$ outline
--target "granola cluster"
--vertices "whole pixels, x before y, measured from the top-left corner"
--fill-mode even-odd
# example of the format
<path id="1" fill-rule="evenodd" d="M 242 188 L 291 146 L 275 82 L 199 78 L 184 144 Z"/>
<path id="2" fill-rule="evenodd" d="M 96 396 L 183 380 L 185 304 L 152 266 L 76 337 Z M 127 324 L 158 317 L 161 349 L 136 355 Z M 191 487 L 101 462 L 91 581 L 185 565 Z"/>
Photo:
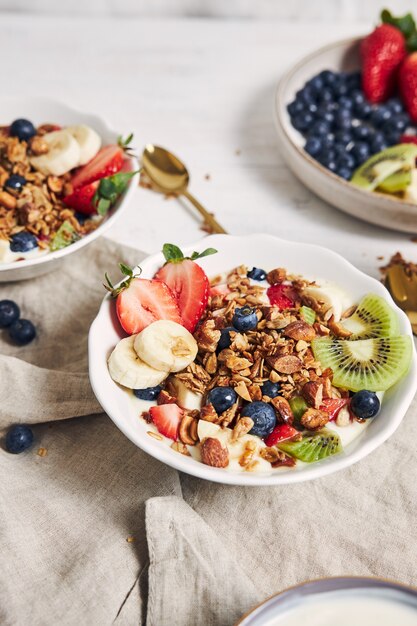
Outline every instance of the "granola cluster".
<path id="1" fill-rule="evenodd" d="M 0 127 L 0 240 L 8 240 L 14 235 L 24 230 L 29 232 L 36 236 L 40 250 L 48 248 L 51 239 L 65 222 L 69 223 L 77 235 L 82 236 L 95 229 L 98 224 L 98 220 L 86 220 L 81 224 L 76 217 L 74 210 L 64 205 L 62 199 L 73 191 L 70 182 L 71 174 L 66 174 L 60 177 L 52 176 L 46 176 L 32 167 L 30 161 L 30 157 L 45 154 L 48 150 L 48 146 L 42 138 L 45 133 L 56 130 L 56 126 L 48 124 L 37 127 L 37 134 L 27 142 L 8 135 L 8 127 Z M 4 184 L 13 173 L 22 176 L 28 181 L 20 191 L 11 189 Z"/>

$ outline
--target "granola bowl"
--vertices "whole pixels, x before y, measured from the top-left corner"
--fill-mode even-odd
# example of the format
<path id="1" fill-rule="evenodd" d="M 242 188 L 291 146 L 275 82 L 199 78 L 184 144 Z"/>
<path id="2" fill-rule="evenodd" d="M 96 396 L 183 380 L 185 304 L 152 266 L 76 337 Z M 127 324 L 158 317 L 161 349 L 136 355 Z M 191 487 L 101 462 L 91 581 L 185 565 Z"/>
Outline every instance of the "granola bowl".
<path id="1" fill-rule="evenodd" d="M 198 259 L 198 264 L 211 279 L 237 267 L 284 268 L 293 276 L 303 276 L 309 284 L 326 285 L 339 284 L 343 276 L 343 288 L 348 304 L 360 302 L 370 292 L 385 306 L 389 306 L 396 321 L 396 331 L 408 342 L 410 367 L 399 380 L 384 393 L 378 417 L 351 428 L 356 434 L 345 441 L 338 453 L 313 463 L 303 462 L 291 467 L 277 464 L 261 471 L 242 471 L 238 463 L 214 467 L 194 455 L 178 449 L 178 443 L 161 436 L 145 418 L 132 393 L 112 380 L 107 361 L 117 345 L 129 339 L 119 325 L 114 300 L 108 295 L 104 299 L 89 334 L 89 373 L 93 390 L 102 407 L 122 432 L 137 446 L 152 456 L 180 471 L 208 480 L 226 484 L 254 486 L 288 484 L 319 478 L 350 466 L 372 452 L 392 435 L 402 420 L 417 389 L 417 364 L 410 324 L 405 314 L 396 307 L 390 295 L 381 283 L 361 272 L 338 254 L 319 246 L 285 241 L 269 235 L 257 234 L 248 236 L 215 235 L 207 237 L 183 250 L 187 256 L 208 247 L 216 249 L 218 253 Z M 160 253 L 146 258 L 141 264 L 140 278 L 151 279 L 164 263 L 164 256 Z M 293 378 L 286 376 L 281 377 L 283 391 L 294 383 Z M 198 425 L 203 421 L 206 429 L 220 428 L 203 420 L 210 418 L 201 417 Z M 204 364 L 209 362 L 201 358 L 201 345 L 197 341 L 199 349 L 198 359 Z M 267 380 L 278 380 L 272 377 L 272 370 L 267 368 Z M 297 343 L 297 349 L 306 350 L 306 342 Z M 259 328 L 273 328 L 267 322 L 265 313 L 265 322 Z M 194 336 L 202 330 L 204 322 L 197 326 Z M 199 433 L 198 437 L 202 445 L 206 440 Z M 158 337 L 151 346 L 157 350 Z M 212 295 L 209 306 L 215 299 Z M 237 384 L 232 379 L 230 385 Z"/>
<path id="2" fill-rule="evenodd" d="M 98 219 L 90 228 L 82 227 L 81 234 L 75 233 L 72 245 L 49 246 L 47 235 L 39 243 L 39 247 L 27 254 L 8 253 L 2 257 L 10 233 L 3 231 L 0 236 L 0 282 L 18 281 L 32 278 L 49 272 L 60 266 L 71 254 L 75 253 L 105 233 L 120 216 L 134 193 L 135 180 L 133 176 L 104 217 Z M 99 138 L 102 149 L 117 144 L 120 134 L 108 126 L 106 122 L 97 115 L 82 112 L 52 99 L 34 98 L 25 99 L 9 98 L 2 98 L 0 107 L 1 113 L 1 124 L 6 125 L 13 121 L 29 118 L 38 132 L 41 125 L 52 129 L 81 128 L 89 128 L 92 135 Z M 22 228 L 27 228 L 32 233 L 36 233 L 37 219 L 43 219 L 42 211 L 44 207 L 34 205 L 36 215 L 19 216 L 16 220 L 13 232 L 18 232 Z M 63 207 L 61 202 L 59 207 L 54 202 L 55 196 L 47 196 L 53 192 L 52 182 L 59 182 L 59 177 L 47 177 L 52 179 L 50 188 L 45 174 L 43 189 L 54 210 L 58 213 Z M 132 155 L 125 153 L 122 170 L 134 172 L 138 169 L 138 162 Z M 15 202 L 20 202 L 24 192 L 16 188 L 8 193 L 4 193 L 9 189 L 4 186 L 1 192 L 6 197 Z M 1 174 L 7 178 L 7 170 L 10 179 L 11 173 L 21 174 L 18 161 L 1 167 Z M 7 213 L 8 207 L 3 204 L 0 206 L 2 223 L 11 217 Z M 7 144 L 2 149 L 3 159 L 8 159 Z M 78 169 L 71 171 L 80 171 L 80 165 L 88 161 L 79 161 Z M 25 222 L 19 221 L 27 217 L 27 226 L 22 226 Z M 30 140 L 27 141 L 28 151 L 30 150 Z M 29 178 L 24 183 L 28 189 Z M 39 191 L 43 187 L 39 181 Z M 3 125 L 2 129 L 10 128 Z M 98 143 L 97 151 L 101 147 Z"/>

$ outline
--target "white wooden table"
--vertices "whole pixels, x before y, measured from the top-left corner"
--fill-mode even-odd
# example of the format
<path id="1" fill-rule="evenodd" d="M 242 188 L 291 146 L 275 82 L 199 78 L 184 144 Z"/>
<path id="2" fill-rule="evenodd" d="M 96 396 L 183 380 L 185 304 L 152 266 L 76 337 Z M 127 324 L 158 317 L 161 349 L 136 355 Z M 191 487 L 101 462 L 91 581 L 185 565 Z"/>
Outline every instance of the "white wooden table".
<path id="1" fill-rule="evenodd" d="M 0 65 L 2 93 L 16 96 L 39 95 L 54 97 L 77 107 L 99 113 L 124 133 L 135 131 L 134 145 L 140 150 L 148 141 L 168 147 L 182 157 L 191 172 L 191 190 L 230 233 L 268 232 L 287 239 L 315 243 L 335 249 L 360 268 L 378 277 L 379 256 L 387 258 L 398 250 L 407 258 L 417 261 L 417 244 L 407 235 L 377 228 L 343 214 L 314 196 L 291 174 L 280 156 L 273 125 L 272 104 L 275 86 L 282 72 L 299 57 L 326 42 L 370 30 L 371 23 L 309 25 L 298 22 L 263 22 L 175 19 L 171 20 L 90 18 L 69 18 L 2 15 L 0 22 L 0 44 L 3 61 Z M 109 234 L 113 239 L 149 252 L 158 251 L 164 242 L 190 243 L 201 237 L 200 222 L 193 209 L 188 210 L 175 200 L 168 200 L 145 189 L 138 189 L 134 201 Z"/>

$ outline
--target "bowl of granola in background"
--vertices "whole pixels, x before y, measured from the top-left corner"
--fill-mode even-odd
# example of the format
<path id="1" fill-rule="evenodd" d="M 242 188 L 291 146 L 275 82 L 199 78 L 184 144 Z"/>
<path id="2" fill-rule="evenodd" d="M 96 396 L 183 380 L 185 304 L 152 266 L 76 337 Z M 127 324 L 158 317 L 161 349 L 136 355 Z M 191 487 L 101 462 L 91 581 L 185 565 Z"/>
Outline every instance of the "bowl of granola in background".
<path id="1" fill-rule="evenodd" d="M 78 224 L 74 220 L 74 210 L 63 205 L 62 201 L 54 202 L 58 192 L 53 183 L 61 184 L 63 177 L 41 176 L 39 182 L 31 180 L 32 190 L 36 184 L 39 201 L 30 203 L 20 209 L 21 213 L 10 231 L 10 213 L 14 207 L 7 205 L 8 195 L 18 201 L 22 192 L 2 186 L 1 192 L 5 197 L 5 203 L 0 206 L 1 215 L 0 224 L 0 245 L 5 248 L 9 243 L 11 232 L 15 234 L 28 229 L 37 236 L 40 245 L 34 254 L 11 255 L 5 255 L 6 262 L 0 262 L 0 282 L 18 281 L 32 278 L 54 270 L 68 257 L 101 236 L 122 213 L 135 190 L 135 181 L 133 177 L 128 182 L 125 189 L 103 217 L 96 219 L 88 219 L 84 226 L 80 220 L 81 227 L 70 245 L 60 246 L 51 246 L 50 242 L 54 232 L 48 233 L 42 243 L 42 232 L 44 204 L 51 204 L 57 219 L 53 222 L 57 228 L 64 222 Z M 55 128 L 78 127 L 90 127 L 101 140 L 101 148 L 112 145 L 117 145 L 120 134 L 109 127 L 105 121 L 96 115 L 81 112 L 55 100 L 39 98 L 21 99 L 6 98 L 1 100 L 0 115 L 1 126 L 6 128 L 15 120 L 23 119 L 30 120 L 37 129 L 44 124 L 46 132 L 53 132 Z M 27 155 L 19 153 L 19 142 L 13 137 L 9 139 L 7 129 L 3 136 L 2 160 L 0 172 L 4 173 L 4 178 L 15 172 L 19 173 L 19 160 L 22 159 L 22 167 L 28 166 L 24 161 Z M 139 167 L 135 157 L 126 153 L 124 157 L 123 171 L 136 171 Z M 10 163 L 7 150 L 12 158 L 17 160 Z M 11 140 L 15 140 L 16 145 L 7 145 Z M 31 174 L 36 175 L 32 168 Z"/>
<path id="2" fill-rule="evenodd" d="M 92 387 L 102 407 L 125 435 L 139 447 L 156 458 L 179 470 L 195 476 L 221 483 L 253 486 L 264 485 L 289 484 L 320 477 L 350 466 L 374 450 L 386 440 L 400 424 L 417 388 L 415 353 L 411 356 L 411 366 L 407 374 L 385 393 L 380 414 L 352 441 L 347 444 L 343 452 L 318 463 L 264 472 L 239 472 L 207 465 L 195 458 L 180 453 L 150 432 L 150 426 L 141 416 L 132 394 L 128 394 L 126 389 L 114 383 L 108 369 L 108 359 L 115 346 L 125 335 L 115 320 L 114 303 L 108 295 L 104 300 L 97 316 L 91 327 L 89 337 L 89 368 Z M 270 268 L 285 267 L 290 275 L 298 275 L 322 285 L 331 284 L 339 285 L 347 295 L 349 303 L 358 303 L 367 293 L 373 293 L 385 300 L 398 316 L 399 332 L 411 338 L 410 324 L 405 314 L 395 307 L 389 294 L 382 284 L 356 269 L 338 254 L 319 246 L 285 241 L 268 235 L 235 236 L 213 235 L 186 248 L 185 254 L 208 247 L 214 248 L 219 252 L 198 261 L 208 277 L 212 278 L 230 271 L 239 266 Z M 164 256 L 160 253 L 147 258 L 141 264 L 141 278 L 151 279 L 164 263 Z"/>

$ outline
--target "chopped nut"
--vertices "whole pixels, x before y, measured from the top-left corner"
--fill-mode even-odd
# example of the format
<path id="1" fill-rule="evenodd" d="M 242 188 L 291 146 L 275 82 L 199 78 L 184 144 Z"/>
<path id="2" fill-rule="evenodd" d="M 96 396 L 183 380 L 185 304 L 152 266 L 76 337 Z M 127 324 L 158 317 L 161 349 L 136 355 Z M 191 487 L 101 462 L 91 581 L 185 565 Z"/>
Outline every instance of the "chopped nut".
<path id="1" fill-rule="evenodd" d="M 157 440 L 161 441 L 163 440 L 163 436 L 160 434 L 153 431 L 147 431 L 147 434 L 151 437 Z"/>
<path id="2" fill-rule="evenodd" d="M 35 135 L 30 141 L 29 143 L 30 149 L 34 155 L 38 156 L 39 155 L 45 154 L 49 152 L 49 147 L 46 141 L 40 136 L 39 135 Z"/>
<path id="3" fill-rule="evenodd" d="M 309 324 L 301 320 L 296 320 L 298 321 L 293 322 L 286 326 L 283 332 L 285 336 L 289 337 L 297 341 L 302 340 L 308 342 L 312 341 L 316 335 L 314 328 Z"/>
<path id="4" fill-rule="evenodd" d="M 210 402 L 209 404 L 205 405 L 201 408 L 200 414 L 200 418 L 203 420 L 210 422 L 216 423 L 217 422 L 219 417 L 214 407 Z"/>
<path id="5" fill-rule="evenodd" d="M 256 453 L 257 448 L 257 444 L 252 440 L 246 442 L 245 449 L 242 455 L 239 460 L 239 465 L 243 467 L 247 467 L 254 461 L 254 457 Z"/>
<path id="6" fill-rule="evenodd" d="M 326 336 L 330 334 L 330 329 L 323 325 L 323 324 L 316 322 L 313 326 L 317 334 L 321 336 Z"/>
<path id="7" fill-rule="evenodd" d="M 240 397 L 249 402 L 251 401 L 251 396 L 249 392 L 248 388 L 244 382 L 240 381 L 234 388 L 235 391 Z"/>
<path id="8" fill-rule="evenodd" d="M 282 283 L 286 278 L 286 274 L 287 276 L 286 270 L 283 268 L 277 268 L 272 270 L 267 274 L 266 278 L 268 282 L 268 283 L 272 285 L 278 283 Z"/>
<path id="9" fill-rule="evenodd" d="M 190 452 L 188 450 L 187 446 L 181 442 L 176 441 L 172 443 L 170 447 L 175 451 L 180 453 L 186 456 L 191 456 Z"/>
<path id="10" fill-rule="evenodd" d="M 182 443 L 189 445 L 195 445 L 198 440 L 198 437 L 196 437 L 197 425 L 196 421 L 190 414 L 185 414 L 182 419 L 179 426 L 179 437 Z M 194 422 L 195 426 L 193 427 Z"/>
<path id="11" fill-rule="evenodd" d="M 157 400 L 157 404 L 159 405 L 168 404 L 176 404 L 177 400 L 178 399 L 174 396 L 170 395 L 166 390 L 161 390 L 161 391 L 158 396 Z"/>
<path id="12" fill-rule="evenodd" d="M 334 316 L 331 316 L 331 317 L 328 322 L 328 326 L 333 334 L 337 337 L 343 338 L 347 338 L 351 336 L 352 332 L 350 331 L 341 324 L 337 322 L 334 320 Z"/>
<path id="13" fill-rule="evenodd" d="M 251 401 L 260 401 L 262 398 L 262 392 L 260 387 L 258 384 L 254 384 L 249 386 L 248 390 Z"/>
<path id="14" fill-rule="evenodd" d="M 323 384 L 316 381 L 310 381 L 305 383 L 301 390 L 301 394 L 308 404 L 312 406 L 317 409 L 322 405 L 323 395 L 323 391 L 324 387 Z"/>
<path id="15" fill-rule="evenodd" d="M 0 205 L 8 209 L 13 209 L 17 206 L 17 201 L 15 197 L 9 193 L 4 191 L 0 191 Z"/>
<path id="16" fill-rule="evenodd" d="M 275 447 L 264 447 L 260 449 L 260 456 L 265 460 L 271 463 L 275 462 L 279 459 L 280 451 Z"/>
<path id="17" fill-rule="evenodd" d="M 236 402 L 219 416 L 219 421 L 224 429 L 225 428 L 230 425 L 234 419 L 237 413 L 238 407 L 238 402 Z"/>
<path id="18" fill-rule="evenodd" d="M 287 355 L 287 356 L 268 358 L 267 360 L 270 364 L 277 372 L 287 374 L 291 374 L 301 370 L 303 365 L 301 360 L 297 356 Z"/>
<path id="19" fill-rule="evenodd" d="M 278 451 L 279 456 L 277 460 L 271 463 L 273 468 L 284 466 L 292 467 L 296 465 L 296 460 L 292 457 L 288 455 L 281 451 Z"/>
<path id="20" fill-rule="evenodd" d="M 241 417 L 238 421 L 233 430 L 232 437 L 231 436 L 232 443 L 238 439 L 242 436 L 246 434 L 252 429 L 254 425 L 254 421 L 249 417 Z"/>
<path id="21" fill-rule="evenodd" d="M 300 421 L 301 421 L 302 426 L 309 430 L 317 430 L 323 428 L 327 424 L 329 420 L 329 416 L 327 412 L 312 408 L 308 408 L 302 416 Z"/>
<path id="22" fill-rule="evenodd" d="M 294 420 L 294 415 L 288 400 L 281 396 L 277 396 L 271 399 L 271 403 L 281 419 L 282 422 L 286 423 L 291 425 Z"/>
<path id="23" fill-rule="evenodd" d="M 201 446 L 201 454 L 202 462 L 210 466 L 215 467 L 224 468 L 228 466 L 229 462 L 229 453 L 227 448 L 223 447 L 221 443 L 218 439 L 208 437 L 202 441 Z"/>
<path id="24" fill-rule="evenodd" d="M 217 370 L 217 358 L 216 353 L 212 352 L 206 354 L 203 363 L 206 370 L 209 374 L 215 374 Z"/>
<path id="25" fill-rule="evenodd" d="M 357 308 L 357 305 L 353 305 L 350 307 L 342 313 L 341 318 L 341 319 L 345 319 L 348 318 L 353 315 Z"/>
<path id="26" fill-rule="evenodd" d="M 195 334 L 195 337 L 198 344 L 199 350 L 206 352 L 215 352 L 221 335 L 221 330 L 216 329 L 214 320 L 207 320 L 202 323 Z"/>
<path id="27" fill-rule="evenodd" d="M 37 455 L 41 457 L 45 457 L 47 454 L 47 449 L 43 447 L 40 447 L 37 452 Z"/>
<path id="28" fill-rule="evenodd" d="M 244 358 L 240 358 L 234 355 L 232 356 L 227 358 L 226 360 L 226 364 L 233 372 L 237 372 L 244 369 L 248 368 L 253 364 L 248 359 Z"/>

